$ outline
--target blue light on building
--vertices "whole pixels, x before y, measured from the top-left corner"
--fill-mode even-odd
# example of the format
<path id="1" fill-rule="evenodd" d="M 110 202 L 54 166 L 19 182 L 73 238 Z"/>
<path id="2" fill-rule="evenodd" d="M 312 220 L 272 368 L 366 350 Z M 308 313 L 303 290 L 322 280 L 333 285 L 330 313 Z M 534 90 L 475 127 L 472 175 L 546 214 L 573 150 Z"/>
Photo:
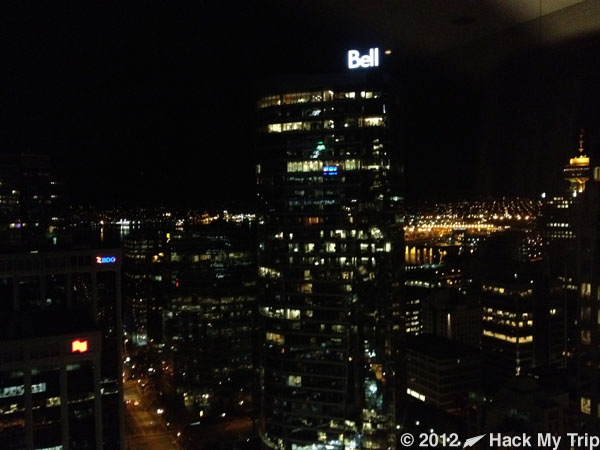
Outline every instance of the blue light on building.
<path id="1" fill-rule="evenodd" d="M 338 173 L 338 167 L 336 166 L 323 166 L 323 175 L 337 175 Z"/>

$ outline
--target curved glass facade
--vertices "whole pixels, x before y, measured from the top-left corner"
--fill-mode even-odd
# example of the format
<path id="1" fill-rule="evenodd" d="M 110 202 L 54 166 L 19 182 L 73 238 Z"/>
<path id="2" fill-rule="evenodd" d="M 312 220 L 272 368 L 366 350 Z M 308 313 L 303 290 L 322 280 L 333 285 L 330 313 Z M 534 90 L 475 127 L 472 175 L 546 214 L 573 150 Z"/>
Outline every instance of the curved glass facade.
<path id="1" fill-rule="evenodd" d="M 401 152 L 396 139 L 399 124 L 393 121 L 397 103 L 382 80 L 351 76 L 314 79 L 269 93 L 258 101 L 257 141 L 259 308 L 261 331 L 261 433 L 265 448 L 292 450 L 386 449 L 395 447 L 397 403 L 396 392 L 402 392 L 403 306 L 402 281 L 404 268 L 402 175 Z"/>

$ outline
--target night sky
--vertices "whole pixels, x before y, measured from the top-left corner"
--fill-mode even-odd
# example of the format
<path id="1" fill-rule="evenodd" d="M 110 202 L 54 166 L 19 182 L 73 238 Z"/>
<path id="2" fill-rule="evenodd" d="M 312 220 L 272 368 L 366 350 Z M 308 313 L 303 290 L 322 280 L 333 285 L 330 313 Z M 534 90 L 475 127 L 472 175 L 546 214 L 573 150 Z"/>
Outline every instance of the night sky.
<path id="1" fill-rule="evenodd" d="M 339 14 L 335 21 L 325 7 L 321 15 L 297 2 L 16 2 L 0 5 L 0 126 L 1 152 L 50 153 L 74 203 L 109 205 L 162 204 L 195 207 L 237 206 L 253 199 L 253 111 L 256 85 L 266 74 L 342 71 L 347 48 L 379 45 L 375 26 L 360 28 Z M 578 127 L 586 126 L 589 154 L 597 147 L 600 91 L 597 79 L 598 38 L 587 39 L 517 55 L 505 61 L 490 79 L 481 84 L 452 76 L 428 60 L 411 57 L 402 65 L 408 111 L 405 146 L 408 201 L 442 201 L 493 195 L 534 195 L 555 185 L 555 173 L 576 149 Z"/>

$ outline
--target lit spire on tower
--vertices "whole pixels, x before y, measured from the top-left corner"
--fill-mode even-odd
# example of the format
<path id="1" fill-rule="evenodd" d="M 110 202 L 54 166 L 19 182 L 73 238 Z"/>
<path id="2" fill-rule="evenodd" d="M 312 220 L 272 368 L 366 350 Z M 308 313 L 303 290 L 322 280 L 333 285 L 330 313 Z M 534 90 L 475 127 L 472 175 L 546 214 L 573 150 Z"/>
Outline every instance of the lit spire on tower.
<path id="1" fill-rule="evenodd" d="M 580 128 L 579 139 L 579 144 L 578 155 L 570 160 L 569 164 L 564 167 L 565 179 L 570 182 L 570 189 L 574 196 L 585 191 L 585 186 L 590 177 L 590 159 L 584 154 L 583 141 L 584 130 Z"/>

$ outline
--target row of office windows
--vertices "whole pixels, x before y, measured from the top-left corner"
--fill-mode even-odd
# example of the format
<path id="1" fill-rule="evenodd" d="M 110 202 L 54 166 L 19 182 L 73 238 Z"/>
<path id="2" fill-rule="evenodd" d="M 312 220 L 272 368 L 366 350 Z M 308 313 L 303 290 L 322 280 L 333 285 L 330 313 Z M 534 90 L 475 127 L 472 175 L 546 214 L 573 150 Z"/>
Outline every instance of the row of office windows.
<path id="1" fill-rule="evenodd" d="M 482 291 L 500 295 L 511 296 L 525 297 L 533 295 L 533 289 L 513 289 L 505 287 L 500 286 L 482 285 Z"/>
<path id="2" fill-rule="evenodd" d="M 496 339 L 501 340 L 512 343 L 520 344 L 529 343 L 533 342 L 533 335 L 523 336 L 511 336 L 501 333 L 495 332 L 488 330 L 484 330 L 482 335 Z"/>
<path id="3" fill-rule="evenodd" d="M 314 160 L 298 161 L 291 161 L 287 163 L 287 172 L 316 172 L 323 171 L 324 167 L 336 167 L 337 169 L 349 171 L 350 170 L 359 170 L 362 166 L 361 160 L 357 159 L 350 159 L 333 162 L 326 162 L 312 159 Z"/>
<path id="4" fill-rule="evenodd" d="M 383 116 L 373 116 L 369 117 L 351 117 L 336 121 L 337 120 L 314 121 L 316 120 L 306 121 L 298 121 L 279 123 L 274 123 L 268 124 L 265 131 L 269 133 L 278 133 L 294 131 L 312 131 L 325 129 L 329 129 L 363 127 L 379 127 L 385 124 Z"/>
<path id="5" fill-rule="evenodd" d="M 321 238 L 328 237 L 344 239 L 349 238 L 355 238 L 360 240 L 364 240 L 372 238 L 378 239 L 383 237 L 381 229 L 375 226 L 371 226 L 369 230 L 345 229 L 341 229 L 319 230 L 319 237 Z M 288 238 L 290 240 L 294 239 L 294 233 L 285 233 L 282 231 L 272 235 L 276 239 L 283 239 Z"/>
<path id="6" fill-rule="evenodd" d="M 331 90 L 317 91 L 294 93 L 279 95 L 272 95 L 261 98 L 257 103 L 258 108 L 264 108 L 272 106 L 276 106 L 296 104 L 328 102 L 335 100 L 373 99 L 381 97 L 381 92 L 373 91 L 341 91 L 335 92 Z"/>

